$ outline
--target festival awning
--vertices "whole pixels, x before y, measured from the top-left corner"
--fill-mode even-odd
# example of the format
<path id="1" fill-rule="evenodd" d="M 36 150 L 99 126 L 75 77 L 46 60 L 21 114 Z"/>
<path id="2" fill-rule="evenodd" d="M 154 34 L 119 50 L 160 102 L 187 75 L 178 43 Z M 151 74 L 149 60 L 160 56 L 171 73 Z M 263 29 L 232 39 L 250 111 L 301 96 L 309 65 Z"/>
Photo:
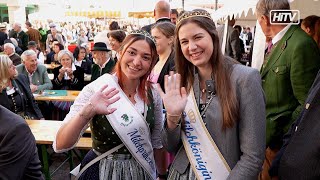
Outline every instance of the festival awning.
<path id="1" fill-rule="evenodd" d="M 130 12 L 128 13 L 128 17 L 141 18 L 153 18 L 154 16 L 154 12 L 152 11 L 148 11 L 146 12 Z"/>
<path id="2" fill-rule="evenodd" d="M 79 16 L 91 18 L 121 18 L 121 11 L 105 11 L 101 10 L 87 11 L 74 11 L 70 10 L 72 11 L 67 11 L 65 12 L 65 16 Z"/>

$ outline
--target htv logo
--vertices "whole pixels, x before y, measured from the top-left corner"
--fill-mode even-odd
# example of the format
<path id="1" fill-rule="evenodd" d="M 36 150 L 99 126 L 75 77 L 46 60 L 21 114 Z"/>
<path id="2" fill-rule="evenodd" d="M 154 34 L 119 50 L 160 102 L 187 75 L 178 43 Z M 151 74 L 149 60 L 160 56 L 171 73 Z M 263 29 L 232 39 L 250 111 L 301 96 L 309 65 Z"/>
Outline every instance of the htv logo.
<path id="1" fill-rule="evenodd" d="M 286 24 L 299 24 L 300 22 L 300 11 L 298 10 L 272 10 L 271 9 L 269 19 L 270 17 L 270 23 L 273 24 L 285 25 Z"/>

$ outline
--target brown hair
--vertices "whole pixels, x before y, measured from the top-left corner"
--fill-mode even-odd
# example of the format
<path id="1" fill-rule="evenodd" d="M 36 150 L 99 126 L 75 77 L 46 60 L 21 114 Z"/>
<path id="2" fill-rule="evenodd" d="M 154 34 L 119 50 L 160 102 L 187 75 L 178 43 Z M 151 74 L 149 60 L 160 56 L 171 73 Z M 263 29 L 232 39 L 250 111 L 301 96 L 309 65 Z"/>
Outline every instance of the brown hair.
<path id="1" fill-rule="evenodd" d="M 149 44 L 151 51 L 151 65 L 148 71 L 145 75 L 140 78 L 140 83 L 138 89 L 138 93 L 144 102 L 149 103 L 148 98 L 146 95 L 146 89 L 150 89 L 151 85 L 149 81 L 147 80 L 149 75 L 151 72 L 156 63 L 157 57 L 157 53 L 155 44 L 152 40 L 141 34 L 129 34 L 124 40 L 120 48 L 120 50 L 123 54 L 127 49 L 127 48 L 135 42 L 140 40 L 144 40 Z M 114 71 L 117 75 L 119 80 L 119 84 L 122 89 L 124 87 L 123 80 L 123 73 L 121 68 L 120 63 L 123 57 L 124 56 L 121 56 L 115 67 Z"/>
<path id="2" fill-rule="evenodd" d="M 311 37 L 315 40 L 319 48 L 320 48 L 320 17 L 315 15 L 310 15 L 312 16 L 309 16 L 304 19 L 303 19 L 302 23 L 303 27 L 304 25 L 305 27 L 310 29 L 310 33 Z"/>
<path id="3" fill-rule="evenodd" d="M 210 35 L 212 39 L 214 47 L 213 52 L 209 60 L 212 68 L 213 76 L 215 82 L 216 92 L 220 102 L 222 111 L 223 122 L 222 129 L 231 128 L 238 119 L 239 115 L 239 104 L 235 93 L 235 89 L 232 85 L 230 75 L 231 77 L 232 67 L 235 62 L 230 58 L 224 57 L 222 54 L 216 29 L 213 21 L 206 17 L 197 16 L 193 16 L 182 20 L 178 23 L 175 34 L 176 34 L 175 41 L 175 63 L 177 71 L 181 76 L 181 86 L 186 88 L 189 93 L 194 81 L 194 76 L 195 66 L 186 59 L 183 54 L 181 48 L 179 41 L 179 29 L 184 25 L 188 23 L 195 23 L 201 28 L 207 31 Z"/>
<path id="4" fill-rule="evenodd" d="M 304 19 L 303 19 L 302 23 L 303 27 L 304 25 L 305 27 L 310 29 L 310 32 L 311 36 L 314 36 L 316 32 L 316 23 L 319 18 L 320 20 L 320 17 L 319 17 L 315 15 L 310 15 L 312 16 L 309 16 Z"/>
<path id="5" fill-rule="evenodd" d="M 168 38 L 173 37 L 174 35 L 174 31 L 176 26 L 173 23 L 169 22 L 158 22 L 160 23 L 156 23 L 153 27 L 152 25 L 152 29 L 153 29 L 157 28 L 160 32 Z"/>
<path id="6" fill-rule="evenodd" d="M 110 31 L 107 35 L 108 38 L 111 37 L 114 39 L 115 39 L 120 43 L 122 43 L 126 36 L 125 32 L 122 30 L 114 30 Z"/>

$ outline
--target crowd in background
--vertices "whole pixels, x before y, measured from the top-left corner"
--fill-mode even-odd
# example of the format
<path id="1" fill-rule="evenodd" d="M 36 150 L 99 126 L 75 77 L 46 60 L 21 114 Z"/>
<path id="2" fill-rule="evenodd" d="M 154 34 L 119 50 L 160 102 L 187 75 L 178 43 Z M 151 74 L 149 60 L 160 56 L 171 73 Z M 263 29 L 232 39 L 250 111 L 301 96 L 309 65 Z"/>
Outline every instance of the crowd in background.
<path id="1" fill-rule="evenodd" d="M 194 103 L 207 135 L 214 140 L 229 170 L 228 179 L 254 179 L 265 180 L 277 177 L 284 179 L 313 179 L 320 176 L 318 149 L 320 145 L 303 142 L 309 137 L 317 138 L 319 134 L 312 126 L 318 127 L 319 123 L 311 122 L 319 113 L 319 103 L 313 100 L 319 98 L 320 38 L 320 17 L 312 15 L 302 20 L 300 25 L 275 25 L 270 23 L 267 12 L 276 9 L 290 9 L 289 3 L 285 0 L 281 4 L 273 0 L 266 1 L 260 0 L 257 5 L 256 16 L 266 38 L 264 58 L 260 72 L 250 67 L 252 60 L 252 50 L 254 42 L 255 28 L 238 26 L 234 17 L 229 17 L 227 25 L 215 25 L 208 12 L 200 9 L 178 13 L 165 1 L 159 1 L 155 7 L 155 23 L 140 28 L 113 21 L 106 26 L 81 23 L 72 24 L 62 23 L 33 24 L 27 21 L 23 24 L 15 22 L 9 30 L 6 24 L 0 24 L 0 44 L 1 48 L 0 63 L 0 105 L 25 119 L 47 119 L 64 120 L 64 124 L 57 134 L 54 144 L 54 151 L 62 152 L 72 148 L 85 128 L 90 125 L 92 129 L 93 148 L 84 159 L 84 164 L 122 143 L 109 124 L 104 123 L 106 115 L 114 113 L 115 109 L 106 108 L 118 101 L 118 90 L 108 89 L 97 82 L 107 82 L 110 74 L 116 81 L 126 97 L 143 116 L 152 130 L 150 135 L 159 179 L 183 179 L 195 179 L 197 175 L 187 156 L 187 148 L 182 136 L 188 118 L 184 111 L 190 101 L 188 94 L 194 94 Z M 113 178 L 124 177 L 113 165 L 130 166 L 131 169 L 122 168 L 125 178 L 150 179 L 145 170 L 132 157 L 129 151 L 124 146 L 111 158 L 104 158 L 103 173 L 97 164 L 92 166 L 80 178 L 85 179 L 97 179 L 98 170 L 106 177 Z M 75 102 L 54 101 L 37 103 L 32 94 L 40 94 L 47 89 L 62 90 L 77 90 L 82 91 Z M 44 64 L 53 65 L 53 78 L 49 79 L 48 71 Z M 298 146 L 304 156 L 296 157 L 300 154 L 294 149 Z M 89 82 L 85 82 L 85 75 L 91 75 Z M 305 144 L 310 150 L 301 150 Z M 108 133 L 101 135 L 106 128 Z M 9 114 L 1 109 L 0 113 Z M 297 175 L 293 171 L 302 171 Z M 47 111 L 54 108 L 54 113 Z M 109 106 L 101 106 L 105 102 Z M 315 169 L 311 172 L 308 167 Z M 69 49 L 72 44 L 75 48 Z M 95 86 L 100 87 L 98 92 Z M 226 39 L 222 40 L 225 33 Z"/>

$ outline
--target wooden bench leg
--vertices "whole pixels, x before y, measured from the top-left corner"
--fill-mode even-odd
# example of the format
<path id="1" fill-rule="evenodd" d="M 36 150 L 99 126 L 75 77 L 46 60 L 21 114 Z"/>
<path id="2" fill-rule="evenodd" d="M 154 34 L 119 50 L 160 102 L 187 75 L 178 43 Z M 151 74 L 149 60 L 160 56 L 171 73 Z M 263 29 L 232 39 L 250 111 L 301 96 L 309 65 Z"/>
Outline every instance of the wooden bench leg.
<path id="1" fill-rule="evenodd" d="M 69 152 L 68 150 L 69 161 L 70 171 L 72 171 L 74 167 L 73 154 L 71 149 Z"/>
<path id="2" fill-rule="evenodd" d="M 46 180 L 51 180 L 49 169 L 48 153 L 47 152 L 46 145 L 41 145 L 42 163 L 43 161 L 43 172 L 45 176 Z"/>

